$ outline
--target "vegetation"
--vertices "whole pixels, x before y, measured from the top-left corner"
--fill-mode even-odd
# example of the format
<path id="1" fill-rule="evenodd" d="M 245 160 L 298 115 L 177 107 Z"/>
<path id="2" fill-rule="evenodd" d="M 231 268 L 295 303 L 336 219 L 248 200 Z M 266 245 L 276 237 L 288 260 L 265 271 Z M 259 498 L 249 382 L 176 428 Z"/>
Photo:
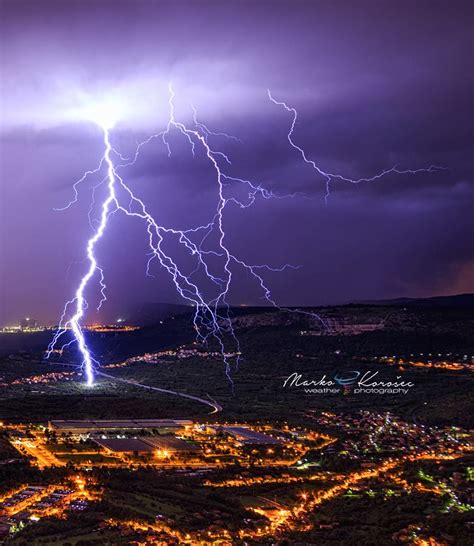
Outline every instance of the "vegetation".
<path id="1" fill-rule="evenodd" d="M 221 413 L 208 415 L 209 408 L 193 401 L 153 392 L 134 385 L 101 378 L 92 391 L 76 381 L 54 381 L 36 384 L 16 380 L 63 369 L 58 364 L 41 362 L 41 349 L 35 345 L 44 333 L 31 340 L 26 352 L 1 360 L 0 367 L 6 386 L 0 386 L 0 420 L 39 423 L 50 419 L 89 418 L 154 418 L 175 417 L 209 421 L 267 421 L 276 426 L 286 423 L 300 427 L 311 426 L 311 416 L 326 410 L 335 413 L 367 409 L 379 412 L 391 411 L 409 422 L 473 428 L 472 390 L 474 374 L 467 370 L 399 368 L 372 359 L 385 355 L 442 354 L 452 353 L 452 359 L 473 355 L 474 347 L 467 325 L 473 323 L 471 310 L 399 308 L 350 306 L 325 310 L 326 315 L 350 317 L 353 322 L 386 320 L 385 329 L 354 336 L 301 335 L 301 331 L 315 330 L 318 324 L 306 318 L 264 310 L 235 310 L 236 324 L 243 354 L 232 389 L 224 373 L 222 361 L 212 355 L 171 354 L 154 362 L 136 361 L 128 365 L 103 370 L 115 377 L 203 397 L 209 394 L 224 407 Z M 147 466 L 146 459 L 140 469 L 94 468 L 87 475 L 101 492 L 100 502 L 91 502 L 82 513 L 69 512 L 66 519 L 48 517 L 24 529 L 10 543 L 16 546 L 26 544 L 129 544 L 144 538 L 134 531 L 104 527 L 103 521 L 133 519 L 152 525 L 157 519 L 188 533 L 211 528 L 225 529 L 234 537 L 244 521 L 251 530 L 265 520 L 253 510 L 257 499 L 276 499 L 283 505 L 291 505 L 302 495 L 302 481 L 310 472 L 296 467 L 283 470 L 289 481 L 271 480 L 282 475 L 282 469 L 243 468 L 235 464 L 212 472 L 212 482 L 222 482 L 236 477 L 250 483 L 222 489 L 205 483 L 209 476 L 192 472 L 160 471 Z M 441 489 L 442 494 L 433 494 L 431 479 L 451 485 L 455 472 L 467 480 L 467 469 L 473 462 L 459 460 L 400 465 L 401 478 L 411 484 L 424 483 L 426 488 L 407 494 L 401 485 L 370 479 L 327 501 L 307 515 L 310 531 L 288 531 L 280 544 L 307 543 L 379 546 L 413 539 L 415 526 L 420 537 L 435 536 L 439 541 L 454 536 L 455 544 L 468 545 L 468 514 L 459 508 L 444 510 L 450 501 L 449 490 Z M 188 316 L 184 315 L 156 327 L 105 336 L 89 334 L 96 355 L 101 355 L 101 364 L 120 363 L 131 356 L 173 348 L 186 342 L 186 347 L 196 348 Z M 283 388 L 284 381 L 293 371 L 315 379 L 353 371 L 378 371 L 387 381 L 399 376 L 415 385 L 405 394 L 307 394 L 299 388 Z M 60 459 L 70 462 L 66 467 L 37 470 L 25 460 L 0 466 L 1 492 L 24 483 L 65 483 L 77 462 L 89 460 L 107 462 L 107 456 L 95 453 L 97 446 L 89 442 L 70 444 L 50 435 L 47 448 Z M 306 494 L 326 490 L 337 484 L 336 474 L 357 471 L 363 462 L 329 450 L 321 452 L 316 448 L 306 454 L 306 462 L 327 475 L 325 479 L 303 483 Z M 4 438 L 0 436 L 0 460 L 22 457 Z M 212 354 L 216 347 L 199 348 Z M 14 351 L 11 339 L 8 349 Z"/>

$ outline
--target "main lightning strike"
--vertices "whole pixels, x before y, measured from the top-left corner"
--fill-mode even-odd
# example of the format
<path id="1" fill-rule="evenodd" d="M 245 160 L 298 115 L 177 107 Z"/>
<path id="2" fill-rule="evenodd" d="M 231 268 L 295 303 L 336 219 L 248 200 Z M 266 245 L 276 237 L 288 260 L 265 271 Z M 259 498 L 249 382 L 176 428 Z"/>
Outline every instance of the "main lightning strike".
<path id="1" fill-rule="evenodd" d="M 99 272 L 102 298 L 99 307 L 105 299 L 105 288 L 103 271 L 98 265 L 94 252 L 96 244 L 102 237 L 106 228 L 112 205 L 118 206 L 115 191 L 115 175 L 114 166 L 110 155 L 112 150 L 108 126 L 104 124 L 102 128 L 105 148 L 104 154 L 98 169 L 99 169 L 104 161 L 107 166 L 108 194 L 103 203 L 99 226 L 92 237 L 88 241 L 86 251 L 89 266 L 87 272 L 82 278 L 76 291 L 74 299 L 67 302 L 60 323 L 60 328 L 56 333 L 48 349 L 48 359 L 59 337 L 65 332 L 66 328 L 70 328 L 83 359 L 82 363 L 86 379 L 87 386 L 92 386 L 94 381 L 93 363 L 97 363 L 91 354 L 85 339 L 81 324 L 87 305 L 84 295 L 85 290 L 96 272 Z M 75 305 L 75 311 L 72 317 L 64 324 L 64 319 L 69 305 Z M 97 171 L 88 171 L 83 178 L 87 175 Z M 76 201 L 77 199 L 77 190 L 74 185 Z"/>
<path id="2" fill-rule="evenodd" d="M 229 203 L 245 208 L 251 207 L 259 196 L 264 199 L 294 197 L 298 194 L 279 195 L 250 180 L 227 175 L 222 169 L 220 161 L 230 166 L 231 162 L 226 154 L 211 147 L 209 143 L 210 137 L 221 137 L 241 143 L 237 138 L 225 133 L 215 133 L 197 119 L 197 113 L 193 106 L 193 128 L 176 120 L 174 103 L 175 93 L 169 84 L 169 118 L 165 130 L 151 136 L 137 145 L 135 152 L 130 159 L 126 159 L 111 145 L 110 132 L 114 124 L 110 112 L 100 113 L 91 117 L 101 129 L 103 135 L 104 153 L 96 169 L 88 171 L 73 184 L 74 197 L 70 202 L 59 210 L 64 210 L 75 204 L 79 197 L 78 186 L 90 176 L 98 173 L 106 166 L 106 176 L 93 188 L 91 206 L 88 213 L 90 225 L 94 230 L 86 245 L 88 268 L 81 280 L 73 298 L 65 304 L 58 329 L 46 352 L 48 358 L 65 332 L 72 331 L 73 338 L 62 346 L 61 350 L 76 342 L 80 353 L 87 385 L 92 387 L 94 380 L 94 365 L 99 365 L 87 345 L 82 324 L 88 305 L 84 294 L 94 276 L 98 275 L 101 298 L 97 310 L 106 300 L 104 272 L 98 263 L 95 253 L 97 243 L 102 239 L 111 216 L 118 212 L 145 221 L 150 252 L 146 272 L 149 276 L 153 260 L 157 260 L 160 266 L 168 272 L 180 296 L 194 306 L 194 324 L 198 339 L 206 344 L 211 338 L 218 342 L 225 366 L 226 374 L 232 384 L 231 365 L 228 355 L 226 338 L 231 338 L 235 344 L 238 364 L 240 349 L 239 341 L 233 329 L 227 298 L 233 277 L 233 267 L 238 267 L 247 272 L 256 282 L 262 291 L 264 299 L 275 308 L 302 314 L 320 321 L 323 327 L 328 327 L 327 322 L 317 314 L 302 310 L 282 308 L 276 302 L 262 275 L 262 271 L 279 272 L 296 267 L 289 264 L 278 267 L 248 264 L 233 254 L 227 246 L 224 225 L 224 212 Z M 182 135 L 190 145 L 191 153 L 195 157 L 197 148 L 201 148 L 215 175 L 217 190 L 217 205 L 214 215 L 208 223 L 184 231 L 162 225 L 151 215 L 142 199 L 135 194 L 117 170 L 132 166 L 139 160 L 141 149 L 155 139 L 161 139 L 170 157 L 173 153 L 168 138 L 173 130 Z M 370 178 L 352 179 L 324 171 L 308 158 L 305 151 L 292 140 L 297 118 L 297 111 L 284 102 L 275 100 L 268 90 L 269 99 L 275 104 L 284 107 L 293 117 L 287 137 L 291 147 L 297 150 L 304 161 L 326 179 L 326 200 L 329 194 L 329 184 L 334 179 L 354 183 L 374 181 L 390 173 L 413 174 L 438 170 L 436 166 L 423 169 L 402 171 L 394 167 Z M 187 251 L 188 255 L 196 259 L 196 266 L 187 274 L 179 268 L 176 261 L 163 247 L 165 240 L 178 240 L 179 245 Z M 95 189 L 107 181 L 107 190 L 102 203 L 100 217 L 95 228 L 91 215 L 95 199 Z M 201 270 L 207 278 L 218 292 L 208 297 L 193 278 Z M 228 187 L 240 183 L 247 191 L 247 199 L 243 200 L 231 195 L 226 195 Z M 204 246 L 212 233 L 217 233 L 217 246 L 207 251 Z M 220 259 L 222 263 L 220 273 L 214 273 L 215 261 Z M 126 195 L 127 205 L 123 204 L 119 194 Z M 73 315 L 67 319 L 68 309 L 74 307 Z M 115 165 L 112 155 L 119 159 Z"/>
<path id="3" fill-rule="evenodd" d="M 138 145 L 132 159 L 126 160 L 112 146 L 110 140 L 111 124 L 98 122 L 103 132 L 104 154 L 96 169 L 88 171 L 73 185 L 74 197 L 61 211 L 76 203 L 79 197 L 78 186 L 89 176 L 100 172 L 103 166 L 107 166 L 107 176 L 93 188 L 93 203 L 96 188 L 107 180 L 107 192 L 102 205 L 100 220 L 92 236 L 88 241 L 86 251 L 89 266 L 76 291 L 74 298 L 66 303 L 57 332 L 48 348 L 47 357 L 51 355 L 63 334 L 70 330 L 73 336 L 72 340 L 62 346 L 61 350 L 76 342 L 80 352 L 87 385 L 92 386 L 94 379 L 94 365 L 98 365 L 86 343 L 82 323 L 88 306 L 85 297 L 85 292 L 94 275 L 98 275 L 101 295 L 98 309 L 106 299 L 104 275 L 95 255 L 96 246 L 104 234 L 111 214 L 118 212 L 143 220 L 146 225 L 151 256 L 146 267 L 149 275 L 152 261 L 156 259 L 169 274 L 180 296 L 195 307 L 194 323 L 199 341 L 206 342 L 211 338 L 217 341 L 222 354 L 227 376 L 232 383 L 231 364 L 227 355 L 225 337 L 230 336 L 236 345 L 237 365 L 241 347 L 232 326 L 227 299 L 232 280 L 232 264 L 243 267 L 258 279 L 268 300 L 270 293 L 258 271 L 264 269 L 271 271 L 282 271 L 293 266 L 287 264 L 276 269 L 266 265 L 249 265 L 232 254 L 225 243 L 224 208 L 231 202 L 245 208 L 251 205 L 259 193 L 265 198 L 273 197 L 272 193 L 250 181 L 226 176 L 219 165 L 219 159 L 230 165 L 230 160 L 226 154 L 211 147 L 208 141 L 210 136 L 223 136 L 230 139 L 239 140 L 224 133 L 214 133 L 198 121 L 194 110 L 194 127 L 190 128 L 175 119 L 174 90 L 169 86 L 169 120 L 165 130 L 148 138 Z M 131 190 L 117 169 L 134 165 L 139 158 L 141 149 L 155 138 L 161 138 L 169 155 L 173 154 L 168 139 L 173 129 L 187 139 L 194 157 L 197 145 L 201 147 L 215 174 L 217 187 L 217 205 L 214 216 L 209 223 L 187 230 L 180 230 L 159 224 L 149 212 L 144 202 Z M 188 274 L 181 270 L 171 255 L 164 250 L 163 244 L 166 238 L 176 237 L 179 243 L 197 262 L 196 267 Z M 249 187 L 248 202 L 243 202 L 234 197 L 225 198 L 225 181 L 244 184 Z M 217 289 L 217 293 L 211 297 L 206 297 L 192 276 L 201 270 Z M 203 249 L 205 242 L 213 232 L 217 233 L 217 248 L 210 250 Z M 213 273 L 211 260 L 222 260 L 220 274 Z M 125 161 L 116 165 L 112 159 L 112 154 Z M 122 204 L 119 192 L 127 196 L 127 205 Z M 66 316 L 71 306 L 75 309 L 71 319 Z M 89 211 L 89 222 L 92 228 L 91 209 Z"/>

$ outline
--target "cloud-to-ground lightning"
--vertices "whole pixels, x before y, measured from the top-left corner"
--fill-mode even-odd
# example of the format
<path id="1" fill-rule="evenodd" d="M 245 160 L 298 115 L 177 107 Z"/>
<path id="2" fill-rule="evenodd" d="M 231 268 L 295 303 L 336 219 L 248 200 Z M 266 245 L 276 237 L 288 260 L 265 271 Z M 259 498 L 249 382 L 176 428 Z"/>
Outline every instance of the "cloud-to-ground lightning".
<path id="1" fill-rule="evenodd" d="M 102 130 L 104 151 L 97 167 L 84 173 L 73 185 L 73 199 L 59 210 L 66 210 L 79 200 L 79 186 L 89 177 L 98 174 L 104 178 L 93 187 L 89 221 L 93 232 L 86 245 L 87 269 L 81 279 L 72 299 L 66 302 L 58 328 L 48 348 L 48 358 L 66 332 L 72 332 L 72 338 L 60 348 L 76 343 L 80 353 L 87 386 L 94 384 L 94 368 L 99 365 L 86 342 L 83 323 L 88 306 L 86 292 L 93 278 L 97 277 L 101 296 L 97 309 L 106 301 L 106 288 L 104 272 L 97 257 L 97 246 L 103 237 L 113 214 L 120 213 L 145 222 L 150 255 L 146 271 L 148 275 L 155 260 L 169 274 L 179 295 L 194 307 L 194 324 L 198 339 L 204 343 L 213 338 L 219 345 L 228 378 L 232 383 L 231 364 L 228 354 L 229 340 L 233 343 L 237 365 L 240 352 L 239 340 L 234 332 L 227 299 L 236 267 L 246 271 L 256 282 L 268 303 L 280 309 L 263 277 L 263 271 L 279 272 L 296 267 L 288 263 L 278 267 L 250 264 L 231 252 L 227 242 L 224 221 L 224 211 L 230 203 L 242 208 L 250 207 L 258 197 L 265 199 L 297 196 L 297 193 L 279 195 L 250 180 L 225 174 L 224 167 L 232 163 L 227 154 L 210 146 L 211 137 L 220 137 L 241 143 L 235 136 L 214 132 L 198 120 L 196 110 L 192 107 L 193 114 L 191 127 L 176 119 L 174 102 L 175 94 L 170 84 L 169 89 L 169 118 L 164 130 L 149 137 L 138 145 L 130 158 L 125 158 L 111 144 L 111 133 L 114 123 L 113 116 L 100 114 L 91 118 Z M 173 153 L 169 138 L 173 130 L 186 140 L 194 157 L 199 149 L 215 175 L 217 205 L 208 223 L 183 230 L 161 224 L 149 211 L 143 199 L 130 188 L 120 171 L 126 167 L 132 167 L 139 159 L 142 149 L 153 140 L 160 138 L 170 157 Z M 327 193 L 331 181 L 335 179 L 353 183 L 374 181 L 390 173 L 411 174 L 436 170 L 435 166 L 424 169 L 402 171 L 394 167 L 373 177 L 355 180 L 324 171 L 308 158 L 306 152 L 292 140 L 298 112 L 284 102 L 275 100 L 269 90 L 268 95 L 272 102 L 283 107 L 294 116 L 287 136 L 291 147 L 299 152 L 303 160 L 325 178 Z M 166 242 L 173 242 L 195 262 L 188 272 L 166 247 Z M 99 220 L 92 220 L 91 214 L 95 199 L 95 189 L 105 183 L 107 188 L 101 204 Z M 229 190 L 237 184 L 245 188 L 245 198 L 238 198 Z M 317 315 L 303 310 L 291 310 L 318 319 L 324 326 L 326 321 Z M 198 273 L 213 286 L 213 293 L 205 289 L 199 279 Z M 214 236 L 213 247 L 209 243 Z"/>
<path id="2" fill-rule="evenodd" d="M 90 386 L 94 383 L 93 365 L 95 361 L 87 345 L 81 325 L 81 321 L 87 308 L 87 304 L 84 293 L 94 274 L 98 273 L 100 278 L 101 293 L 102 297 L 99 306 L 106 298 L 103 271 L 99 266 L 94 252 L 96 244 L 102 237 L 105 231 L 110 213 L 113 212 L 112 207 L 118 205 L 116 198 L 115 187 L 116 180 L 114 166 L 111 156 L 112 148 L 110 142 L 109 128 L 103 124 L 105 152 L 98 169 L 104 161 L 107 166 L 108 194 L 102 205 L 99 227 L 88 241 L 86 250 L 89 266 L 76 291 L 74 298 L 66 303 L 60 326 L 49 348 L 49 354 L 64 331 L 65 326 L 70 327 L 83 359 L 83 366 L 87 385 Z M 64 323 L 65 315 L 70 304 L 75 307 L 74 315 Z M 77 189 L 74 185 L 75 197 L 77 201 Z M 91 171 L 86 173 L 84 177 L 97 171 Z"/>
<path id="3" fill-rule="evenodd" d="M 227 138 L 236 138 L 222 133 L 214 133 L 198 121 L 194 110 L 194 125 L 190 128 L 175 119 L 174 92 L 170 86 L 168 124 L 164 131 L 150 137 L 138 145 L 134 157 L 121 163 L 124 158 L 112 147 L 110 140 L 110 124 L 97 122 L 103 131 L 104 153 L 97 168 L 86 172 L 73 186 L 74 197 L 61 211 L 72 206 L 79 198 L 78 187 L 88 176 L 99 173 L 105 165 L 107 174 L 100 184 L 107 182 L 107 192 L 103 203 L 99 222 L 86 246 L 88 268 L 81 280 L 73 298 L 66 303 L 59 327 L 48 349 L 48 357 L 57 345 L 62 335 L 68 330 L 72 331 L 73 337 L 65 346 L 76 342 L 82 358 L 82 363 L 88 386 L 92 385 L 94 378 L 94 365 L 98 364 L 87 345 L 82 325 L 85 312 L 88 306 L 85 296 L 85 292 L 94 275 L 98 276 L 101 295 L 99 306 L 106 300 L 104 275 L 96 256 L 96 246 L 104 234 L 111 215 L 117 212 L 145 221 L 151 255 L 147 267 L 148 274 L 152 261 L 157 259 L 160 265 L 169 273 L 180 296 L 195 307 L 194 322 L 199 339 L 204 342 L 213 337 L 220 346 L 229 379 L 231 370 L 226 350 L 225 336 L 230 336 L 234 341 L 239 355 L 239 342 L 233 331 L 226 298 L 232 281 L 232 264 L 242 265 L 263 282 L 257 270 L 262 267 L 276 272 L 292 266 L 288 264 L 277 268 L 249 265 L 232 255 L 226 245 L 223 213 L 228 202 L 233 202 L 245 207 L 250 205 L 258 193 L 268 198 L 272 194 L 248 181 L 225 176 L 220 167 L 220 161 L 230 164 L 229 158 L 221 151 L 212 149 L 208 141 L 209 136 L 223 136 Z M 187 140 L 194 156 L 196 146 L 201 146 L 215 174 L 217 185 L 217 207 L 214 215 L 207 224 L 186 230 L 180 230 L 162 225 L 150 214 L 144 202 L 132 191 L 118 171 L 122 167 L 134 165 L 139 157 L 142 147 L 155 138 L 161 138 L 170 156 L 172 151 L 168 138 L 173 129 Z M 173 238 L 192 256 L 196 258 L 196 266 L 189 274 L 178 267 L 176 260 L 163 249 L 165 238 Z M 234 197 L 227 199 L 224 194 L 225 180 L 243 183 L 249 187 L 249 202 L 244 203 Z M 193 276 L 199 270 L 203 271 L 207 279 L 211 280 L 217 291 L 212 297 L 207 297 Z M 217 233 L 217 244 L 215 249 L 207 250 L 202 247 L 213 232 Z M 220 273 L 213 271 L 216 259 L 221 261 Z M 72 317 L 67 316 L 70 308 L 74 309 Z M 120 160 L 114 163 L 113 155 Z"/>

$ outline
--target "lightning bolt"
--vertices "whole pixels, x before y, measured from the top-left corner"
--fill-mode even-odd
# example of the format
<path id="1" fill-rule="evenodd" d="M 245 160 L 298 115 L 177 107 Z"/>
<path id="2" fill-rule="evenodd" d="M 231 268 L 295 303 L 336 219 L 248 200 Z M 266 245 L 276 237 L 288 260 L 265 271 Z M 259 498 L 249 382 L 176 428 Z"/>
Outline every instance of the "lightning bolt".
<path id="1" fill-rule="evenodd" d="M 68 327 L 72 330 L 73 335 L 83 359 L 82 363 L 84 370 L 87 385 L 92 387 L 94 380 L 93 363 L 98 363 L 92 356 L 86 342 L 81 324 L 87 305 L 84 293 L 94 274 L 99 273 L 102 298 L 100 305 L 106 298 L 103 271 L 98 264 L 94 252 L 97 244 L 105 232 L 110 214 L 118 208 L 115 188 L 116 184 L 116 179 L 114 166 L 111 156 L 112 148 L 110 141 L 109 129 L 102 126 L 105 151 L 97 170 L 86 172 L 80 181 L 90 174 L 98 171 L 104 162 L 107 166 L 107 196 L 103 202 L 99 225 L 92 237 L 87 242 L 86 252 L 89 266 L 76 291 L 74 298 L 66 303 L 60 323 L 60 328 L 56 333 L 48 349 L 47 355 L 48 359 L 59 337 L 65 332 Z M 69 305 L 76 307 L 73 316 L 64 324 L 64 319 Z M 77 182 L 74 186 L 75 199 L 68 204 L 66 208 L 78 200 Z"/>
<path id="2" fill-rule="evenodd" d="M 72 331 L 72 339 L 61 346 L 61 351 L 76 342 L 80 353 L 87 385 L 94 385 L 94 367 L 99 365 L 87 345 L 82 324 L 88 304 L 85 298 L 85 292 L 94 277 L 98 277 L 101 295 L 98 310 L 106 299 L 104 273 L 97 260 L 96 249 L 106 230 L 110 217 L 118 212 L 145 222 L 150 253 L 146 271 L 151 276 L 152 261 L 156 260 L 169 274 L 179 295 L 194 306 L 194 323 L 198 339 L 206 344 L 211 338 L 218 342 L 225 366 L 226 375 L 232 383 L 230 359 L 225 338 L 231 337 L 235 345 L 238 365 L 240 345 L 232 326 L 227 298 L 233 277 L 233 266 L 239 266 L 247 270 L 259 283 L 267 300 L 276 305 L 260 273 L 262 270 L 277 272 L 296 267 L 288 264 L 278 267 L 248 264 L 231 253 L 227 245 L 224 224 L 224 211 L 229 202 L 245 208 L 251 205 L 259 195 L 264 198 L 281 197 L 251 181 L 228 176 L 222 171 L 220 163 L 231 164 L 229 157 L 221 151 L 211 148 L 209 137 L 222 137 L 240 142 L 236 137 L 222 133 L 214 133 L 205 125 L 197 120 L 197 113 L 193 106 L 193 126 L 189 127 L 175 118 L 175 92 L 169 85 L 169 119 L 165 130 L 149 137 L 138 145 L 132 157 L 128 159 L 119 154 L 111 144 L 109 127 L 102 125 L 104 153 L 95 169 L 87 171 L 73 185 L 74 196 L 70 202 L 59 210 L 66 210 L 79 200 L 79 185 L 89 177 L 101 172 L 106 166 L 106 177 L 93 187 L 91 207 L 88 214 L 91 227 L 97 225 L 86 246 L 88 269 L 81 279 L 73 298 L 66 302 L 58 328 L 48 348 L 47 359 L 58 345 L 61 337 L 68 331 Z M 208 223 L 191 229 L 181 230 L 160 224 L 149 212 L 143 200 L 131 190 L 118 170 L 134 165 L 139 159 L 142 148 L 155 139 L 161 139 L 170 157 L 172 152 L 169 140 L 172 131 L 177 131 L 188 143 L 194 157 L 199 146 L 214 172 L 217 189 L 217 206 L 213 217 Z M 195 258 L 196 264 L 192 271 L 187 273 L 180 269 L 170 252 L 165 251 L 165 241 L 176 241 L 191 256 Z M 100 220 L 94 222 L 90 216 L 95 202 L 95 189 L 107 181 L 107 191 L 101 206 Z M 246 200 L 225 196 L 227 185 L 240 183 L 248 188 Z M 208 298 L 194 277 L 200 270 L 218 291 Z M 208 250 L 204 246 L 212 234 L 218 235 L 215 248 Z M 214 272 L 216 260 L 220 261 L 220 272 Z M 71 307 L 74 313 L 67 318 Z"/>
<path id="3" fill-rule="evenodd" d="M 300 155 L 303 161 L 324 178 L 326 186 L 325 201 L 327 205 L 330 194 L 330 185 L 333 180 L 337 180 L 354 184 L 358 184 L 364 182 L 374 182 L 388 175 L 393 173 L 401 175 L 409 174 L 414 175 L 422 173 L 431 173 L 442 170 L 448 170 L 444 167 L 434 165 L 424 168 L 414 169 L 399 169 L 397 165 L 385 170 L 379 172 L 371 177 L 366 177 L 354 179 L 338 174 L 328 172 L 319 167 L 314 160 L 308 158 L 307 154 L 303 148 L 294 142 L 293 136 L 298 118 L 298 112 L 294 107 L 290 107 L 286 102 L 277 100 L 273 97 L 269 88 L 267 92 L 269 100 L 276 105 L 281 106 L 292 115 L 290 127 L 287 135 L 287 139 L 290 144 Z"/>
<path id="4" fill-rule="evenodd" d="M 72 339 L 62 345 L 60 351 L 76 343 L 80 353 L 87 386 L 94 384 L 94 368 L 100 364 L 94 357 L 85 339 L 83 322 L 88 306 L 85 293 L 93 278 L 97 276 L 101 296 L 97 309 L 107 300 L 104 272 L 96 256 L 97 245 L 103 237 L 112 216 L 118 213 L 143 221 L 147 232 L 150 255 L 145 274 L 150 275 L 154 260 L 169 274 L 179 295 L 195 308 L 193 320 L 198 340 L 206 344 L 212 339 L 219 345 L 227 376 L 232 385 L 231 360 L 228 348 L 228 339 L 232 340 L 236 355 L 236 368 L 239 363 L 240 345 L 232 325 L 227 298 L 236 267 L 246 271 L 262 290 L 263 298 L 275 308 L 306 315 L 319 320 L 324 327 L 328 327 L 327 322 L 317 314 L 304 310 L 283 308 L 278 305 L 263 277 L 264 272 L 280 272 L 298 267 L 290 264 L 274 267 L 267 265 L 249 264 L 232 253 L 227 244 L 224 223 L 224 213 L 229 204 L 248 209 L 259 198 L 265 199 L 295 197 L 298 193 L 279 195 L 250 180 L 227 175 L 220 164 L 231 165 L 231 159 L 223 152 L 211 147 L 210 139 L 220 137 L 240 143 L 239 139 L 225 133 L 215 133 L 197 119 L 197 112 L 193 106 L 192 126 L 188 126 L 175 118 L 175 92 L 169 84 L 169 116 L 166 128 L 139 143 L 130 158 L 123 157 L 112 145 L 109 124 L 98 123 L 103 135 L 104 152 L 96 168 L 85 172 L 73 185 L 73 197 L 67 205 L 57 210 L 65 210 L 77 203 L 79 196 L 79 186 L 91 176 L 105 172 L 105 177 L 93 187 L 91 204 L 88 215 L 93 232 L 86 245 L 87 269 L 81 279 L 72 299 L 66 302 L 58 327 L 45 355 L 48 359 L 65 332 L 72 331 Z M 182 230 L 160 224 L 148 210 L 145 203 L 130 187 L 119 172 L 123 169 L 135 165 L 144 146 L 159 138 L 170 157 L 173 153 L 169 138 L 172 132 L 179 133 L 188 144 L 193 157 L 200 149 L 215 174 L 217 205 L 212 217 L 208 223 L 186 230 Z M 391 172 L 404 173 L 431 172 L 440 168 L 435 166 L 414 171 L 401 171 L 394 167 L 371 178 L 355 180 L 326 172 L 319 168 L 292 139 L 298 112 L 282 101 L 276 101 L 268 90 L 269 99 L 277 105 L 283 106 L 293 117 L 287 137 L 290 144 L 312 168 L 325 178 L 328 196 L 330 182 L 335 179 L 353 183 L 376 180 Z M 187 273 L 177 262 L 170 251 L 165 250 L 166 243 L 174 243 L 196 262 L 193 269 Z M 92 213 L 95 202 L 95 190 L 105 182 L 107 189 L 101 203 L 99 220 L 92 220 Z M 211 295 L 203 288 L 196 276 L 202 272 L 215 290 Z M 246 189 L 245 198 L 238 198 L 230 192 L 237 184 Z M 209 248 L 212 234 L 218 240 Z"/>

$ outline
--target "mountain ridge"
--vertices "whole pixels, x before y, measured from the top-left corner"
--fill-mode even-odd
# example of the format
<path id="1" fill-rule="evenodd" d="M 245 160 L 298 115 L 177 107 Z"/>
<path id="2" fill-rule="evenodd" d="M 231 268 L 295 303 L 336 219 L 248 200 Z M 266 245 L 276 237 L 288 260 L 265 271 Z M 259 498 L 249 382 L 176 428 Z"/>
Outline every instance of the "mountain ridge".
<path id="1" fill-rule="evenodd" d="M 444 296 L 435 296 L 424 298 L 417 298 L 403 297 L 391 299 L 375 300 L 363 300 L 355 302 L 355 304 L 372 305 L 383 305 L 406 306 L 435 307 L 474 307 L 474 293 L 465 293 L 461 294 Z"/>

